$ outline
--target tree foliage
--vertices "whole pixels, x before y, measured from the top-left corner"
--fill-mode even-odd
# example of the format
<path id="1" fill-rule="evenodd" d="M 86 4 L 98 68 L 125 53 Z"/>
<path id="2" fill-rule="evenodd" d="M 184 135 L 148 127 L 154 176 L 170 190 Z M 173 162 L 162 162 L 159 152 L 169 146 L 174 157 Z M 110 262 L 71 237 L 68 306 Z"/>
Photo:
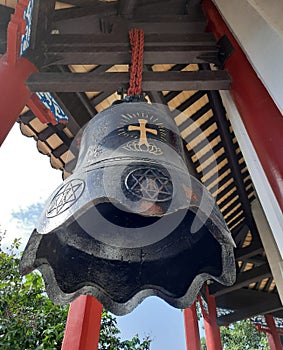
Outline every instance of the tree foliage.
<path id="1" fill-rule="evenodd" d="M 245 320 L 234 323 L 228 327 L 221 327 L 221 336 L 223 347 L 223 349 L 232 350 L 269 350 L 269 347 L 266 335 L 263 333 L 258 331 L 254 325 L 248 320 Z"/>
<path id="2" fill-rule="evenodd" d="M 36 350 L 45 349 L 52 350 L 61 349 L 68 310 L 68 306 L 59 306 L 52 303 L 45 293 L 44 284 L 41 275 L 36 272 L 31 273 L 23 278 L 18 272 L 19 258 L 18 249 L 20 245 L 20 241 L 16 239 L 8 250 L 4 251 L 1 246 L 1 234 L 0 237 L 0 349 L 5 350 L 20 350 L 27 349 Z M 126 340 L 122 341 L 119 336 L 120 331 L 117 327 L 117 323 L 115 318 L 107 312 L 103 310 L 99 348 L 101 350 L 149 350 L 151 340 L 148 338 L 141 340 L 137 335 L 130 340 Z"/>
<path id="3" fill-rule="evenodd" d="M 243 320 L 230 325 L 227 327 L 220 327 L 222 345 L 224 350 L 270 350 L 268 343 L 266 335 L 264 333 L 260 333 L 252 323 L 248 320 Z M 205 341 L 205 338 L 201 338 L 201 349 L 205 350 L 207 349 Z"/>

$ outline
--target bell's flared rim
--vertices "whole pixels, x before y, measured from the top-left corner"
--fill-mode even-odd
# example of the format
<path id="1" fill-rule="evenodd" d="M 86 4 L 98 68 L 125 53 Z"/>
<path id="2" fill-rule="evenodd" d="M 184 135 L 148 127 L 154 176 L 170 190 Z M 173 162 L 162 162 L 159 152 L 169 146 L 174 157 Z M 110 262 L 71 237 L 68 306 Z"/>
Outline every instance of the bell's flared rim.
<path id="1" fill-rule="evenodd" d="M 152 286 L 144 285 L 142 289 L 126 301 L 121 303 L 113 300 L 109 294 L 98 285 L 87 285 L 82 287 L 71 293 L 66 293 L 60 288 L 56 279 L 55 274 L 48 262 L 41 260 L 37 260 L 36 256 L 36 252 L 41 242 L 43 235 L 34 230 L 30 238 L 29 242 L 20 262 L 20 270 L 21 274 L 26 274 L 37 268 L 41 273 L 45 283 L 47 293 L 49 297 L 55 304 L 62 305 L 70 303 L 81 295 L 91 295 L 97 299 L 112 313 L 119 316 L 126 315 L 132 311 L 145 299 L 150 296 L 155 296 L 159 297 L 175 308 L 182 309 L 190 307 L 196 299 L 204 283 L 208 280 L 213 280 L 226 286 L 230 286 L 235 283 L 236 275 L 236 269 L 232 244 L 221 244 L 222 273 L 219 277 L 208 273 L 200 273 L 195 277 L 184 295 L 177 297 L 171 294 L 165 289 L 160 286 Z"/>

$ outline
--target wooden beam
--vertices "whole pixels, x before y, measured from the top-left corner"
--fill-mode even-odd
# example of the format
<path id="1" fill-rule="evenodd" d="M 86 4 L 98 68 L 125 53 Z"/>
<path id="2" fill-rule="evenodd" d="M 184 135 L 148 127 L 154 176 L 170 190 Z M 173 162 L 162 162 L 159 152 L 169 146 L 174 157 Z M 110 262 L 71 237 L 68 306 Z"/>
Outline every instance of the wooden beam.
<path id="1" fill-rule="evenodd" d="M 70 19 L 80 18 L 92 15 L 95 15 L 96 17 L 103 16 L 111 16 L 116 15 L 118 10 L 117 7 L 117 3 L 115 2 L 110 2 L 92 1 L 88 6 L 82 7 L 75 7 L 59 9 L 55 11 L 53 19 L 54 22 L 66 21 Z"/>
<path id="2" fill-rule="evenodd" d="M 149 17 L 148 19 L 144 18 L 139 20 L 127 20 L 117 16 L 107 16 L 102 19 L 100 16 L 92 15 L 84 17 L 83 23 L 81 18 L 71 18 L 66 20 L 58 21 L 53 23 L 53 29 L 57 30 L 62 34 L 96 34 L 103 31 L 102 25 L 107 27 L 110 33 L 117 33 L 122 30 L 128 31 L 131 28 L 138 28 L 144 30 L 145 33 L 177 33 L 179 34 L 203 32 L 205 31 L 206 23 L 204 18 L 196 18 L 193 16 L 188 15 L 180 16 L 173 16 Z"/>
<path id="3" fill-rule="evenodd" d="M 236 246 L 242 246 L 247 235 L 250 229 L 249 228 L 247 225 L 248 224 L 244 224 L 239 230 L 235 230 L 232 235 L 235 242 Z"/>
<path id="4" fill-rule="evenodd" d="M 13 13 L 14 13 L 14 9 L 10 7 L 2 5 L 0 5 L 0 29 L 7 28 L 10 21 L 10 18 Z"/>
<path id="5" fill-rule="evenodd" d="M 131 59 L 129 49 L 129 37 L 127 31 L 120 31 L 119 33 L 109 34 L 71 34 L 49 35 L 46 39 L 46 44 L 44 44 L 44 49 L 34 50 L 32 55 L 28 57 L 33 63 L 42 67 L 57 64 L 80 64 L 94 63 L 101 64 L 124 64 L 128 64 Z M 218 48 L 214 38 L 210 33 L 166 34 L 153 33 L 145 35 L 145 63 L 151 62 L 156 63 L 172 63 L 176 61 L 185 61 L 186 65 L 190 61 L 196 62 L 207 62 L 207 59 L 214 62 L 218 60 Z"/>
<path id="6" fill-rule="evenodd" d="M 255 304 L 260 304 L 266 301 L 271 303 L 276 298 L 276 294 L 245 288 L 236 291 L 216 297 L 217 307 L 224 308 L 232 310 L 237 310 L 247 308 Z"/>
<path id="7" fill-rule="evenodd" d="M 64 2 L 71 5 L 76 6 L 80 6 L 80 7 L 84 6 L 88 6 L 92 4 L 96 4 L 100 1 L 98 0 L 65 0 Z"/>
<path id="8" fill-rule="evenodd" d="M 168 13 L 173 14 L 182 15 L 186 13 L 186 7 L 184 3 L 187 0 L 164 0 L 160 2 L 154 1 L 156 2 L 153 1 L 149 3 L 142 3 L 144 2 L 139 0 L 139 5 L 136 12 L 136 15 L 141 16 L 146 16 L 153 15 L 157 16 L 162 15 L 168 15 Z"/>
<path id="9" fill-rule="evenodd" d="M 235 259 L 238 261 L 243 261 L 247 260 L 251 257 L 253 257 L 259 254 L 262 254 L 264 250 L 259 240 L 255 240 L 255 242 L 253 242 L 248 246 L 241 248 L 236 249 L 235 252 Z"/>
<path id="10" fill-rule="evenodd" d="M 59 93 L 54 93 L 54 97 L 59 104 L 66 110 L 69 118 L 68 127 L 75 136 L 79 130 L 96 114 L 96 110 L 92 106 L 88 100 L 85 94 L 81 92 L 74 93 L 74 92 L 65 93 L 65 92 L 61 93 L 57 92 Z"/>
<path id="11" fill-rule="evenodd" d="M 277 294 L 243 288 L 239 290 L 226 294 L 216 297 L 217 307 L 227 309 L 234 310 L 234 313 L 229 315 L 225 316 L 218 317 L 218 325 L 226 325 L 230 323 L 251 317 L 260 314 L 269 313 L 269 312 L 273 313 L 277 310 L 282 313 L 283 308 L 279 298 Z M 278 315 L 280 314 L 278 311 Z"/>
<path id="12" fill-rule="evenodd" d="M 283 308 L 279 297 L 275 294 L 272 294 L 273 298 L 266 298 L 266 301 L 260 302 L 262 303 L 254 302 L 249 305 L 251 306 L 248 306 L 242 309 L 239 309 L 234 312 L 233 313 L 218 317 L 217 322 L 219 326 L 225 326 L 231 323 L 245 319 L 247 319 L 260 314 L 272 313 L 283 310 Z"/>
<path id="13" fill-rule="evenodd" d="M 228 287 L 224 287 L 224 286 L 216 282 L 210 285 L 209 290 L 211 295 L 218 296 L 229 293 L 236 290 L 240 289 L 249 285 L 252 283 L 260 281 L 264 279 L 272 276 L 269 265 L 268 264 L 264 264 L 264 265 L 257 267 L 253 268 L 250 270 L 240 273 L 237 277 L 236 281 L 234 285 Z"/>
<path id="14" fill-rule="evenodd" d="M 31 91 L 68 92 L 97 91 L 112 91 L 122 87 L 127 89 L 129 81 L 129 73 L 102 73 L 98 74 L 88 73 L 33 73 L 28 79 L 26 83 Z M 193 71 L 189 72 L 143 72 L 143 91 L 180 90 L 214 90 L 229 89 L 230 81 L 228 74 L 224 71 Z"/>
<path id="15" fill-rule="evenodd" d="M 200 341 L 200 337 L 199 330 L 197 313 L 196 308 L 196 302 L 195 302 L 190 306 L 192 307 L 183 310 L 184 322 L 185 333 L 186 339 L 186 349 L 189 350 L 198 350 L 201 348 Z"/>
<path id="16" fill-rule="evenodd" d="M 6 6 L 0 5 L 0 54 L 4 54 L 6 52 L 7 40 L 7 29 L 10 19 L 10 18 L 14 11 L 14 9 Z"/>
<path id="17" fill-rule="evenodd" d="M 101 1 L 99 0 L 65 0 L 64 2 L 71 5 L 76 6 L 82 7 L 91 5 L 95 5 Z M 169 0 L 139 0 L 140 5 L 143 5 L 151 3 L 161 3 L 165 2 L 165 3 Z"/>
<path id="18" fill-rule="evenodd" d="M 55 7 L 56 0 L 36 0 L 34 4 L 32 16 L 32 23 L 31 36 L 30 49 L 40 48 L 44 37 L 51 33 L 51 26 L 53 14 Z"/>
<path id="19" fill-rule="evenodd" d="M 138 4 L 138 0 L 120 0 L 119 5 L 119 15 L 126 18 L 132 18 L 134 13 L 134 11 L 136 7 Z"/>
<path id="20" fill-rule="evenodd" d="M 89 45 L 85 46 L 79 45 L 69 46 L 63 45 L 61 46 L 57 45 L 52 47 L 48 46 L 46 54 L 47 60 L 46 64 L 51 63 L 70 65 L 71 64 L 96 64 L 100 65 L 107 64 L 128 64 L 131 60 L 131 55 L 129 51 L 129 47 L 125 45 L 120 46 L 116 44 L 112 46 L 103 46 L 99 45 L 90 47 Z M 209 62 L 214 63 L 218 61 L 218 54 L 219 50 L 217 46 L 205 46 L 201 45 L 185 46 L 174 46 L 176 45 L 160 46 L 158 45 L 149 47 L 145 45 L 144 56 L 144 64 L 161 64 L 198 63 Z"/>
<path id="21" fill-rule="evenodd" d="M 51 49 L 58 47 L 82 47 L 95 48 L 111 46 L 111 47 L 116 45 L 129 48 L 129 36 L 128 31 L 124 30 L 117 33 L 105 34 L 102 33 L 98 34 L 54 34 L 47 37 L 46 40 L 47 48 Z M 160 46 L 169 46 L 174 44 L 174 46 L 211 46 L 215 47 L 217 45 L 216 41 L 211 33 L 185 33 L 181 34 L 171 33 L 166 34 L 162 33 L 145 33 L 145 47 Z"/>

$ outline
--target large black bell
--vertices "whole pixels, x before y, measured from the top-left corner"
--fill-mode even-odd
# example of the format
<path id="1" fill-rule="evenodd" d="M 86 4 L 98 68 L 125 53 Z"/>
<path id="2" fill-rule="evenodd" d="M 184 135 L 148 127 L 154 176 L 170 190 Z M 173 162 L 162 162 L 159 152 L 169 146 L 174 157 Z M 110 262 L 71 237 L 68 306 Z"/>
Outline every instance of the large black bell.
<path id="1" fill-rule="evenodd" d="M 182 141 L 175 123 L 164 109 L 145 103 L 121 103 L 113 106 L 94 117 L 88 124 L 83 133 L 78 161 L 75 171 L 51 196 L 35 230 L 32 234 L 23 255 L 20 267 L 23 275 L 36 268 L 42 272 L 49 297 L 56 303 L 68 303 L 81 294 L 92 294 L 110 311 L 119 315 L 128 313 L 147 296 L 157 295 L 175 307 L 184 308 L 190 306 L 195 299 L 204 281 L 213 279 L 225 285 L 231 285 L 235 279 L 235 265 L 233 253 L 233 241 L 222 216 L 212 196 L 198 180 L 190 174 L 185 158 Z"/>

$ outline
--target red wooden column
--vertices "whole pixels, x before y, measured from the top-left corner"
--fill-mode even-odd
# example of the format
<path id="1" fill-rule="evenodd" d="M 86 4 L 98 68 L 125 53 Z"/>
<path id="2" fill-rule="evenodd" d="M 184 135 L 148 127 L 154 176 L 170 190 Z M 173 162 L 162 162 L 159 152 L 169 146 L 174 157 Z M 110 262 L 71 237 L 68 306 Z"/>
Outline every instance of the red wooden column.
<path id="1" fill-rule="evenodd" d="M 23 17 L 24 9 L 28 4 L 28 0 L 20 0 L 16 7 L 15 12 L 11 17 L 11 20 L 8 26 L 7 35 L 7 52 L 0 60 L 0 147 L 13 125 L 16 121 L 20 113 L 27 103 L 31 96 L 31 93 L 25 85 L 25 81 L 32 72 L 36 72 L 37 68 L 28 60 L 20 56 L 21 36 L 25 33 L 26 23 Z"/>
<path id="2" fill-rule="evenodd" d="M 198 323 L 196 308 L 196 303 L 195 301 L 190 308 L 184 309 L 183 314 L 184 312 L 184 320 L 186 339 L 186 346 L 187 350 L 200 350 L 201 346 L 200 339 Z"/>
<path id="3" fill-rule="evenodd" d="M 282 141 L 283 127 L 283 117 L 266 89 L 258 77 L 238 43 L 225 23 L 219 12 L 211 0 L 202 0 L 202 6 L 208 21 L 208 30 L 214 34 L 216 39 L 220 39 L 224 34 L 228 37 L 235 50 L 225 63 L 225 67 L 231 76 L 232 80 L 230 91 L 236 105 L 265 172 L 271 186 L 281 208 L 283 211 L 283 159 L 282 155 L 283 151 Z"/>
<path id="4" fill-rule="evenodd" d="M 20 113 L 27 103 L 31 96 L 30 90 L 26 87 L 25 82 L 28 77 L 32 72 L 36 72 L 37 68 L 32 63 L 26 59 L 18 56 L 19 45 L 20 37 L 24 24 L 21 23 L 17 15 L 14 14 L 8 28 L 8 37 L 7 52 L 0 60 L 0 147 L 12 127 L 16 121 Z"/>
<path id="5" fill-rule="evenodd" d="M 222 346 L 219 326 L 217 324 L 217 315 L 215 297 L 210 295 L 209 292 L 208 287 L 206 288 L 207 300 L 208 312 L 204 312 L 206 311 L 202 307 L 204 319 L 204 325 L 206 337 L 206 340 L 207 350 L 222 350 Z"/>
<path id="6" fill-rule="evenodd" d="M 93 296 L 82 295 L 73 302 L 71 304 L 69 312 L 62 346 L 62 350 L 98 350 L 98 345 L 100 332 L 101 316 L 102 310 L 102 306 Z"/>
<path id="7" fill-rule="evenodd" d="M 269 314 L 264 316 L 268 327 L 269 328 L 269 332 L 267 332 L 267 336 L 270 348 L 270 350 L 282 350 L 282 347 L 279 334 L 276 327 L 273 316 Z"/>
<path id="8" fill-rule="evenodd" d="M 7 60 L 7 56 L 3 56 L 0 60 L 0 145 L 2 144 L 18 117 L 30 98 L 31 94 L 27 87 L 24 85 L 27 78 L 31 73 L 37 71 L 34 65 L 24 58 L 19 59 L 15 64 L 10 64 Z"/>

